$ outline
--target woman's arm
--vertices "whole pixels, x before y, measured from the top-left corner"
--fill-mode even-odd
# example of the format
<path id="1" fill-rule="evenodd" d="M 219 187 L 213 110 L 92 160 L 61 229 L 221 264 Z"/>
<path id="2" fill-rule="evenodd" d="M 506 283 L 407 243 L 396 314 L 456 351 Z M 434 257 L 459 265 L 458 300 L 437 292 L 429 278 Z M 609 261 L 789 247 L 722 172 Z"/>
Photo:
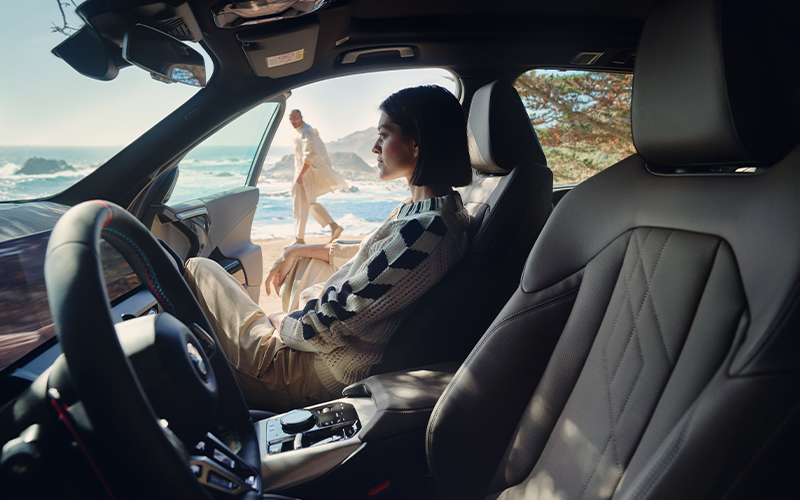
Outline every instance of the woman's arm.
<path id="1" fill-rule="evenodd" d="M 281 339 L 291 348 L 302 351 L 328 353 L 372 332 L 370 326 L 409 306 L 438 281 L 463 253 L 462 247 L 454 242 L 458 237 L 447 236 L 449 230 L 439 215 L 408 220 L 395 224 L 390 235 L 380 240 L 373 249 L 373 256 L 362 260 L 352 261 L 344 282 L 330 285 L 318 298 L 309 300 L 302 310 L 293 311 L 275 320 Z M 439 245 L 446 237 L 450 240 L 445 245 Z"/>
<path id="2" fill-rule="evenodd" d="M 284 252 L 284 255 L 291 254 L 295 259 L 302 257 L 312 258 L 328 262 L 331 244 L 301 244 L 293 245 Z"/>
<path id="3" fill-rule="evenodd" d="M 330 244 L 317 244 L 305 245 L 300 244 L 292 246 L 285 250 L 283 254 L 272 266 L 265 280 L 265 286 L 267 295 L 271 295 L 271 290 L 270 283 L 274 287 L 277 295 L 279 295 L 279 288 L 282 284 L 296 262 L 298 258 L 304 257 L 318 259 L 327 262 L 329 262 Z"/>

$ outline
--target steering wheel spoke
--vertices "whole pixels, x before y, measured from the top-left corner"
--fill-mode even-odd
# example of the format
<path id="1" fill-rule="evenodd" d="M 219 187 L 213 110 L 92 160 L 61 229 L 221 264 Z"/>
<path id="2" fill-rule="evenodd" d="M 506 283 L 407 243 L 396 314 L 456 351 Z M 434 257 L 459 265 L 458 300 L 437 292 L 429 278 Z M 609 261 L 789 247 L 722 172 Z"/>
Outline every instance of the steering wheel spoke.
<path id="1" fill-rule="evenodd" d="M 217 344 L 213 337 L 197 323 L 192 323 L 189 327 L 192 332 L 201 344 L 206 354 L 210 359 L 217 352 Z"/>
<path id="2" fill-rule="evenodd" d="M 189 459 L 190 467 L 200 483 L 210 488 L 228 493 L 235 496 L 245 491 L 260 491 L 260 476 L 258 472 L 245 462 L 226 445 L 212 434 L 208 432 L 207 437 L 197 443 Z"/>

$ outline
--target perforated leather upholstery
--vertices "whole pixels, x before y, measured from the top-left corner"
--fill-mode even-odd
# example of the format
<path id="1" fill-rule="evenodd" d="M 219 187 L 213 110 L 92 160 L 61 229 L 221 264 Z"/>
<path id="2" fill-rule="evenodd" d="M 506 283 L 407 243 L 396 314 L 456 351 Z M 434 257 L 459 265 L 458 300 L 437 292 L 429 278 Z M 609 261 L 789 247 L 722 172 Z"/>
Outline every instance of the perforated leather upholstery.
<path id="1" fill-rule="evenodd" d="M 727 91 L 740 83 L 740 64 L 726 65 L 731 29 L 739 30 L 750 18 L 763 23 L 763 16 L 737 2 L 680 1 L 657 4 L 644 29 L 634 78 L 635 142 L 644 141 L 643 156 L 632 156 L 576 187 L 557 205 L 528 258 L 520 286 L 486 332 L 445 391 L 429 422 L 426 444 L 430 469 L 439 498 L 640 499 L 748 498 L 740 484 L 787 458 L 763 451 L 785 430 L 797 425 L 796 411 L 800 398 L 800 137 L 770 137 L 767 143 L 749 130 L 766 118 L 764 112 L 745 113 L 746 105 L 725 119 L 705 119 L 695 97 L 677 102 L 662 95 L 692 79 L 693 73 L 680 70 L 652 49 L 676 43 L 683 57 L 702 57 L 703 65 L 718 65 L 714 80 L 691 90 L 714 100 L 744 93 Z M 769 168 L 757 174 L 654 175 L 646 165 L 668 162 L 705 173 L 710 163 L 722 169 L 753 160 Z M 704 129 L 686 145 L 674 127 L 690 126 Z M 705 42 L 719 39 L 717 58 L 710 61 Z M 774 484 L 755 483 L 764 499 Z M 671 108 L 647 114 L 650 105 L 665 106 Z M 670 22 L 692 20 L 670 30 Z M 738 147 L 727 150 L 731 136 Z M 780 151 L 780 161 L 769 160 Z"/>
<path id="2" fill-rule="evenodd" d="M 474 172 L 472 185 L 458 189 L 472 218 L 470 226 L 471 242 L 466 254 L 444 279 L 427 293 L 394 334 L 384 353 L 383 362 L 372 369 L 373 374 L 453 360 L 463 360 L 516 288 L 526 257 L 549 215 L 552 204 L 552 172 L 545 165 L 544 154 L 519 96 L 509 82 L 496 81 L 478 90 L 473 98 L 468 123 L 471 158 Z"/>

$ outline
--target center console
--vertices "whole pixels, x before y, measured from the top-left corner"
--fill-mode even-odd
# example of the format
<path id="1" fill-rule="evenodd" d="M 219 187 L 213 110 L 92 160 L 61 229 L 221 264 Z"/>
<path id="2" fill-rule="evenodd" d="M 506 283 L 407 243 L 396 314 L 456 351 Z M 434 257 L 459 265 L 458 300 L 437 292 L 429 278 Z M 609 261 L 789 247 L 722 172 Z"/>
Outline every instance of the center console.
<path id="1" fill-rule="evenodd" d="M 293 410 L 276 418 L 267 420 L 266 428 L 267 454 L 271 455 L 288 451 L 293 451 L 343 440 L 353 437 L 361 428 L 361 422 L 355 408 L 351 403 L 344 401 L 338 401 L 307 409 Z"/>
<path id="2" fill-rule="evenodd" d="M 295 489 L 314 483 L 353 484 L 345 477 L 351 473 L 358 474 L 358 482 L 369 484 L 369 474 L 373 474 L 378 482 L 384 476 L 389 477 L 396 473 L 397 464 L 419 463 L 419 474 L 425 474 L 424 432 L 432 410 L 460 364 L 450 363 L 420 369 L 377 375 L 347 387 L 343 392 L 344 398 L 259 420 L 256 425 L 262 459 L 263 492 L 296 493 Z"/>

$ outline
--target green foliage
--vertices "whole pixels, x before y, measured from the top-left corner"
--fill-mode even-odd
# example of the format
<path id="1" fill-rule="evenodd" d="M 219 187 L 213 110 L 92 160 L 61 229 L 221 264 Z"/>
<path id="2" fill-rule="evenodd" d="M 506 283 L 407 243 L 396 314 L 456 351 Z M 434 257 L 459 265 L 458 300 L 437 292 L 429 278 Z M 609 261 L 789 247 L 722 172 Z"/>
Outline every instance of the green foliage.
<path id="1" fill-rule="evenodd" d="M 554 183 L 559 184 L 580 182 L 606 167 L 635 152 L 630 133 L 630 110 L 632 75 L 608 73 L 552 74 L 537 74 L 532 70 L 516 79 L 515 86 L 528 111 L 532 123 L 548 158 L 548 164 L 554 173 Z"/>

